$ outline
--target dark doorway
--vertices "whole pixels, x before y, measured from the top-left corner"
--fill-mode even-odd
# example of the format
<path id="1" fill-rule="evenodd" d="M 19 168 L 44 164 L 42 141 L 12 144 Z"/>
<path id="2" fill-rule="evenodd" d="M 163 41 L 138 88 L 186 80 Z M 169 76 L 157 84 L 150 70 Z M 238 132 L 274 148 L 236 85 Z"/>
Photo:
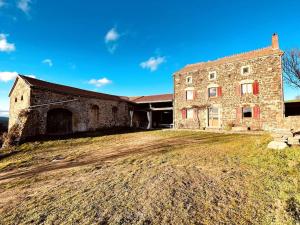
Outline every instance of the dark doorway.
<path id="1" fill-rule="evenodd" d="M 66 109 L 59 108 L 57 109 L 53 109 L 48 111 L 47 116 L 47 134 L 54 135 L 59 135 L 68 134 L 72 133 L 72 112 Z"/>
<path id="2" fill-rule="evenodd" d="M 153 128 L 171 128 L 173 123 L 173 111 L 171 110 L 164 110 L 162 111 L 153 111 L 152 114 L 152 122 Z"/>

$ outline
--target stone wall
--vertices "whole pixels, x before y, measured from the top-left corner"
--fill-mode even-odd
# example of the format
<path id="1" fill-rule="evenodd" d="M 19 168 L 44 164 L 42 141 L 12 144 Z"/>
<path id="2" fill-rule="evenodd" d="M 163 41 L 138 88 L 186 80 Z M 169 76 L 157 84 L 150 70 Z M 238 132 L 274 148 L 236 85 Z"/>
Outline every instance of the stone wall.
<path id="1" fill-rule="evenodd" d="M 23 128 L 22 138 L 41 135 L 45 135 L 47 132 L 47 115 L 50 110 L 57 109 L 63 109 L 72 113 L 72 132 L 82 132 L 115 127 L 129 127 L 130 119 L 129 112 L 130 104 L 124 101 L 118 101 L 106 100 L 95 98 L 83 97 L 39 89 L 31 88 L 21 79 L 19 78 L 11 95 L 10 118 L 10 128 L 17 120 L 18 112 L 22 109 L 27 109 L 29 112 L 25 120 L 23 120 Z M 14 102 L 14 98 L 23 95 L 23 101 Z"/>
<path id="2" fill-rule="evenodd" d="M 283 127 L 287 129 L 291 129 L 297 132 L 300 132 L 300 116 L 289 116 L 284 119 L 284 124 L 283 122 L 284 126 Z"/>
<path id="3" fill-rule="evenodd" d="M 224 128 L 228 124 L 234 124 L 234 126 L 245 126 L 254 130 L 259 129 L 269 130 L 275 127 L 281 126 L 283 118 L 283 107 L 282 80 L 281 58 L 280 54 L 273 54 L 271 55 L 244 60 L 222 63 L 224 64 L 203 64 L 197 68 L 183 73 L 179 72 L 174 74 L 174 122 L 175 128 L 202 128 L 208 126 L 207 111 L 208 106 L 214 106 L 218 107 L 220 111 L 219 128 Z M 256 95 L 253 94 L 241 95 L 237 88 L 243 82 L 253 82 L 258 80 L 259 88 L 259 93 Z M 257 106 L 260 108 L 259 118 L 242 118 L 237 113 L 241 108 L 246 106 L 252 107 Z M 195 105 L 201 109 L 195 110 L 198 115 L 191 119 L 183 119 L 181 111 L 185 108 L 194 108 Z M 215 87 L 221 87 L 222 91 L 221 96 L 212 98 L 208 97 L 208 87 Z M 186 100 L 186 90 L 194 90 L 195 94 L 193 100 Z M 249 75 L 241 75 L 241 68 L 244 66 L 250 66 L 250 71 Z M 209 80 L 209 72 L 216 71 L 217 77 L 215 80 Z M 192 84 L 187 84 L 186 79 L 187 76 L 192 76 Z"/>
<path id="4" fill-rule="evenodd" d="M 18 122 L 18 117 L 21 110 L 28 108 L 30 104 L 30 88 L 23 79 L 17 78 L 16 82 L 15 83 L 15 87 L 13 91 L 10 96 L 10 100 L 9 119 L 9 128 L 10 128 L 15 124 Z"/>

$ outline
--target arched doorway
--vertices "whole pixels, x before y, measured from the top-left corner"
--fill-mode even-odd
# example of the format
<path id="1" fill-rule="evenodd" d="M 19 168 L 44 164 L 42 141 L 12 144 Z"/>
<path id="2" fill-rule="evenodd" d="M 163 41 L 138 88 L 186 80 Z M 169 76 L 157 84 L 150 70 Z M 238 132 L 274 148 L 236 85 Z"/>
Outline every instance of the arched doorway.
<path id="1" fill-rule="evenodd" d="M 47 114 L 47 134 L 55 135 L 59 135 L 68 134 L 72 133 L 72 112 L 69 111 L 69 110 L 61 108 L 57 108 L 55 109 L 49 110 Z"/>

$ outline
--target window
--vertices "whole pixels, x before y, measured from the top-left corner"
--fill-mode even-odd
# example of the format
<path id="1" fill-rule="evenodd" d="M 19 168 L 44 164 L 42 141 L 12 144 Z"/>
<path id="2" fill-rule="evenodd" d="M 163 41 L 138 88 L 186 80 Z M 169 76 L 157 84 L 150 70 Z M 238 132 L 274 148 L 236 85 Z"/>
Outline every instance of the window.
<path id="1" fill-rule="evenodd" d="M 23 101 L 23 94 L 21 97 L 21 101 Z"/>
<path id="2" fill-rule="evenodd" d="M 243 112 L 243 118 L 252 118 L 252 108 L 250 107 L 243 107 L 242 114 Z"/>
<path id="3" fill-rule="evenodd" d="M 190 109 L 187 109 L 187 119 L 192 119 L 194 115 L 194 111 L 191 107 Z"/>
<path id="4" fill-rule="evenodd" d="M 215 72 L 210 72 L 209 75 L 209 80 L 215 80 L 217 76 L 216 77 L 216 72 L 214 71 Z"/>
<path id="5" fill-rule="evenodd" d="M 241 87 L 242 95 L 248 94 L 252 94 L 253 92 L 253 84 L 251 83 L 244 83 L 246 84 L 242 84 Z"/>
<path id="6" fill-rule="evenodd" d="M 17 102 L 17 98 L 15 98 L 15 102 Z"/>
<path id="7" fill-rule="evenodd" d="M 208 89 L 208 93 L 209 97 L 217 97 L 217 87 L 213 87 Z"/>
<path id="8" fill-rule="evenodd" d="M 188 84 L 192 84 L 192 77 L 190 76 L 186 78 L 186 83 Z"/>
<path id="9" fill-rule="evenodd" d="M 193 100 L 194 91 L 192 90 L 187 90 L 186 93 L 186 100 Z"/>
<path id="10" fill-rule="evenodd" d="M 241 73 L 242 75 L 246 75 L 250 74 L 250 66 L 243 66 L 241 69 Z"/>

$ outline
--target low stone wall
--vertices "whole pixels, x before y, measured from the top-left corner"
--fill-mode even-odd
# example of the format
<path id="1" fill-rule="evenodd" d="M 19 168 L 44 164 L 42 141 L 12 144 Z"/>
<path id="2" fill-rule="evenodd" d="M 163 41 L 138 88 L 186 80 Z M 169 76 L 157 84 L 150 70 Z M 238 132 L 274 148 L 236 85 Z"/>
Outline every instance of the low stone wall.
<path id="1" fill-rule="evenodd" d="M 300 116 L 289 116 L 285 118 L 284 119 L 283 124 L 284 128 L 289 129 L 293 129 L 295 131 L 300 131 Z"/>

